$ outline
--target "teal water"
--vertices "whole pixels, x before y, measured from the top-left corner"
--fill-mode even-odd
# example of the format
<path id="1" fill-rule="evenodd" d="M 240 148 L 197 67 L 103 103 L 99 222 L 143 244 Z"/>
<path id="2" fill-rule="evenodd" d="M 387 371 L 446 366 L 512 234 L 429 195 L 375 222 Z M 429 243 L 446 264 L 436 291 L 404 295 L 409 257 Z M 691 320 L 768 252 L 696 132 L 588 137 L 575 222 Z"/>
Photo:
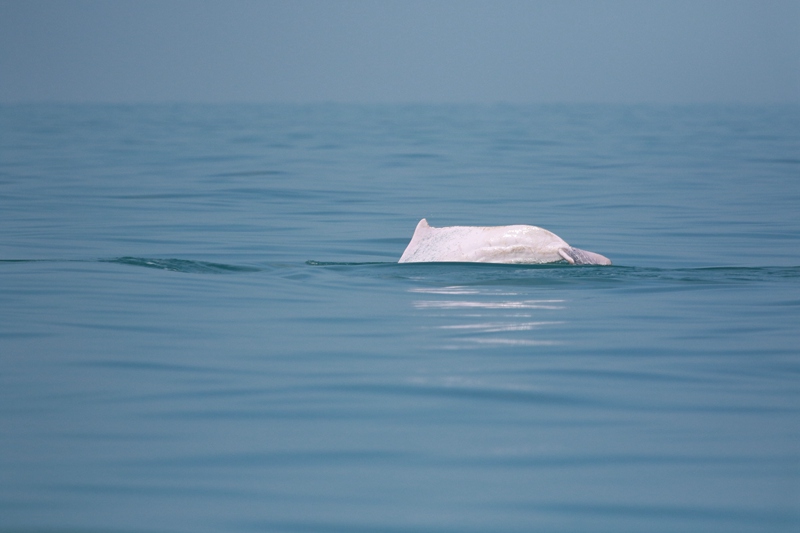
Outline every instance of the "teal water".
<path id="1" fill-rule="evenodd" d="M 0 531 L 184 532 L 317 531 L 466 532 L 791 532 L 800 527 L 800 107 L 671 106 L 24 105 L 0 107 Z M 613 267 L 395 264 L 422 216 L 435 226 L 526 224 L 544 226 L 575 246 L 611 257 Z"/>

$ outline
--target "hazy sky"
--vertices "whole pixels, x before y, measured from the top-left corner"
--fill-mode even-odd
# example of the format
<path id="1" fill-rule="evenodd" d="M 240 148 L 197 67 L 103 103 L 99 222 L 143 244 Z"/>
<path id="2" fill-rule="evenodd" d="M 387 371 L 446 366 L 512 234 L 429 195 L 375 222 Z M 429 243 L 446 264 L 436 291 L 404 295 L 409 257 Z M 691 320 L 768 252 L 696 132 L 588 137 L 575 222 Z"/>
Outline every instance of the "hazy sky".
<path id="1" fill-rule="evenodd" d="M 0 0 L 0 101 L 204 101 L 505 102 L 800 102 L 800 0 L 713 1 L 519 1 L 301 1 L 76 1 Z"/>

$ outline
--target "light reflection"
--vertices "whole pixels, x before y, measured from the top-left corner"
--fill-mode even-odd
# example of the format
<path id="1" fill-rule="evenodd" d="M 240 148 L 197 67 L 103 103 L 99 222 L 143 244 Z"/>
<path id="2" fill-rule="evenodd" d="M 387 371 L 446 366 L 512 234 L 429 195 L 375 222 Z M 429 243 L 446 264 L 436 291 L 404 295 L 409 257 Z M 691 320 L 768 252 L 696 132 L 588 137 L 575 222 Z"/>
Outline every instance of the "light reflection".
<path id="1" fill-rule="evenodd" d="M 463 340 L 475 343 L 482 344 L 507 345 L 512 346 L 551 346 L 561 344 L 559 341 L 543 340 L 519 339 L 491 338 L 468 338 Z"/>
<path id="2" fill-rule="evenodd" d="M 494 301 L 482 302 L 484 301 L 461 301 L 439 300 L 425 300 L 423 301 L 415 301 L 414 306 L 418 308 L 435 308 L 444 309 L 467 308 L 500 309 L 562 309 L 565 307 L 554 304 L 563 303 L 563 300 L 546 300 Z"/>
<path id="3" fill-rule="evenodd" d="M 553 327 L 563 324 L 564 321 L 536 319 L 552 317 L 552 313 L 567 308 L 563 299 L 531 299 L 529 294 L 499 289 L 456 286 L 443 287 L 423 287 L 410 289 L 409 292 L 440 297 L 415 300 L 411 303 L 417 310 L 428 311 L 429 317 L 435 317 L 435 323 L 429 323 L 427 327 L 442 331 L 444 344 L 441 348 L 454 350 L 484 346 L 530 347 L 559 345 L 560 341 L 540 338 L 542 333 Z"/>
<path id="4" fill-rule="evenodd" d="M 554 321 L 544 322 L 517 322 L 495 323 L 462 324 L 448 325 L 437 326 L 441 329 L 468 330 L 485 333 L 491 333 L 513 331 L 526 331 L 552 324 L 559 324 L 562 322 L 552 322 Z"/>
<path id="5" fill-rule="evenodd" d="M 449 287 L 437 288 L 432 288 L 428 287 L 420 288 L 415 288 L 409 289 L 409 292 L 418 293 L 452 295 L 473 294 L 485 294 L 485 291 L 473 288 L 469 288 L 460 286 L 447 286 Z M 513 292 L 505 292 L 493 291 L 492 294 L 498 296 L 515 296 L 519 293 Z"/>
<path id="6" fill-rule="evenodd" d="M 409 289 L 409 292 L 416 293 L 438 294 L 449 295 L 474 294 L 478 294 L 481 292 L 476 289 L 472 289 L 455 286 L 450 287 L 436 288 L 415 288 Z"/>

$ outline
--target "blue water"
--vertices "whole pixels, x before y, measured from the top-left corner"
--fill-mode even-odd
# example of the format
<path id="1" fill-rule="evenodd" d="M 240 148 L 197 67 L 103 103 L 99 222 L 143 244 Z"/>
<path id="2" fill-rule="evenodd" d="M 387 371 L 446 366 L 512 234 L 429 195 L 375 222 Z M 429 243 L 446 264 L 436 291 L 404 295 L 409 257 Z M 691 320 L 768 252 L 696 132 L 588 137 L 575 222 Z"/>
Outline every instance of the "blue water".
<path id="1" fill-rule="evenodd" d="M 364 106 L 332 105 L 25 105 L 0 107 L 0 531 L 91 532 L 788 532 L 800 529 L 800 110 L 782 106 Z M 572 245 L 610 257 L 613 267 L 395 264 L 422 216 L 434 226 L 532 224 L 552 230 Z"/>

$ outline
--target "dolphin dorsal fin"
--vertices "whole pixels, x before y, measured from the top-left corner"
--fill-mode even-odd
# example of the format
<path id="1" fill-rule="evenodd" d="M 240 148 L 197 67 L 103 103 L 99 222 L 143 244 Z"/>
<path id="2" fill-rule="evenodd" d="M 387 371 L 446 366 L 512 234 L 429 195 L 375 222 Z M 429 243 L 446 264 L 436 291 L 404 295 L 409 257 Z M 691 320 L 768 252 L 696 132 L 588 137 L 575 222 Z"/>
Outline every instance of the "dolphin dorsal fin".
<path id="1" fill-rule="evenodd" d="M 432 229 L 425 218 L 424 218 L 419 221 L 416 227 L 413 235 L 409 243 L 400 260 L 400 262 L 406 262 L 414 253 L 419 245 L 420 242 L 424 240 L 426 234 Z"/>
<path id="2" fill-rule="evenodd" d="M 425 218 L 422 218 L 418 223 L 415 229 L 414 233 L 412 237 L 412 241 L 422 239 L 424 235 L 425 235 L 432 229 Z"/>

